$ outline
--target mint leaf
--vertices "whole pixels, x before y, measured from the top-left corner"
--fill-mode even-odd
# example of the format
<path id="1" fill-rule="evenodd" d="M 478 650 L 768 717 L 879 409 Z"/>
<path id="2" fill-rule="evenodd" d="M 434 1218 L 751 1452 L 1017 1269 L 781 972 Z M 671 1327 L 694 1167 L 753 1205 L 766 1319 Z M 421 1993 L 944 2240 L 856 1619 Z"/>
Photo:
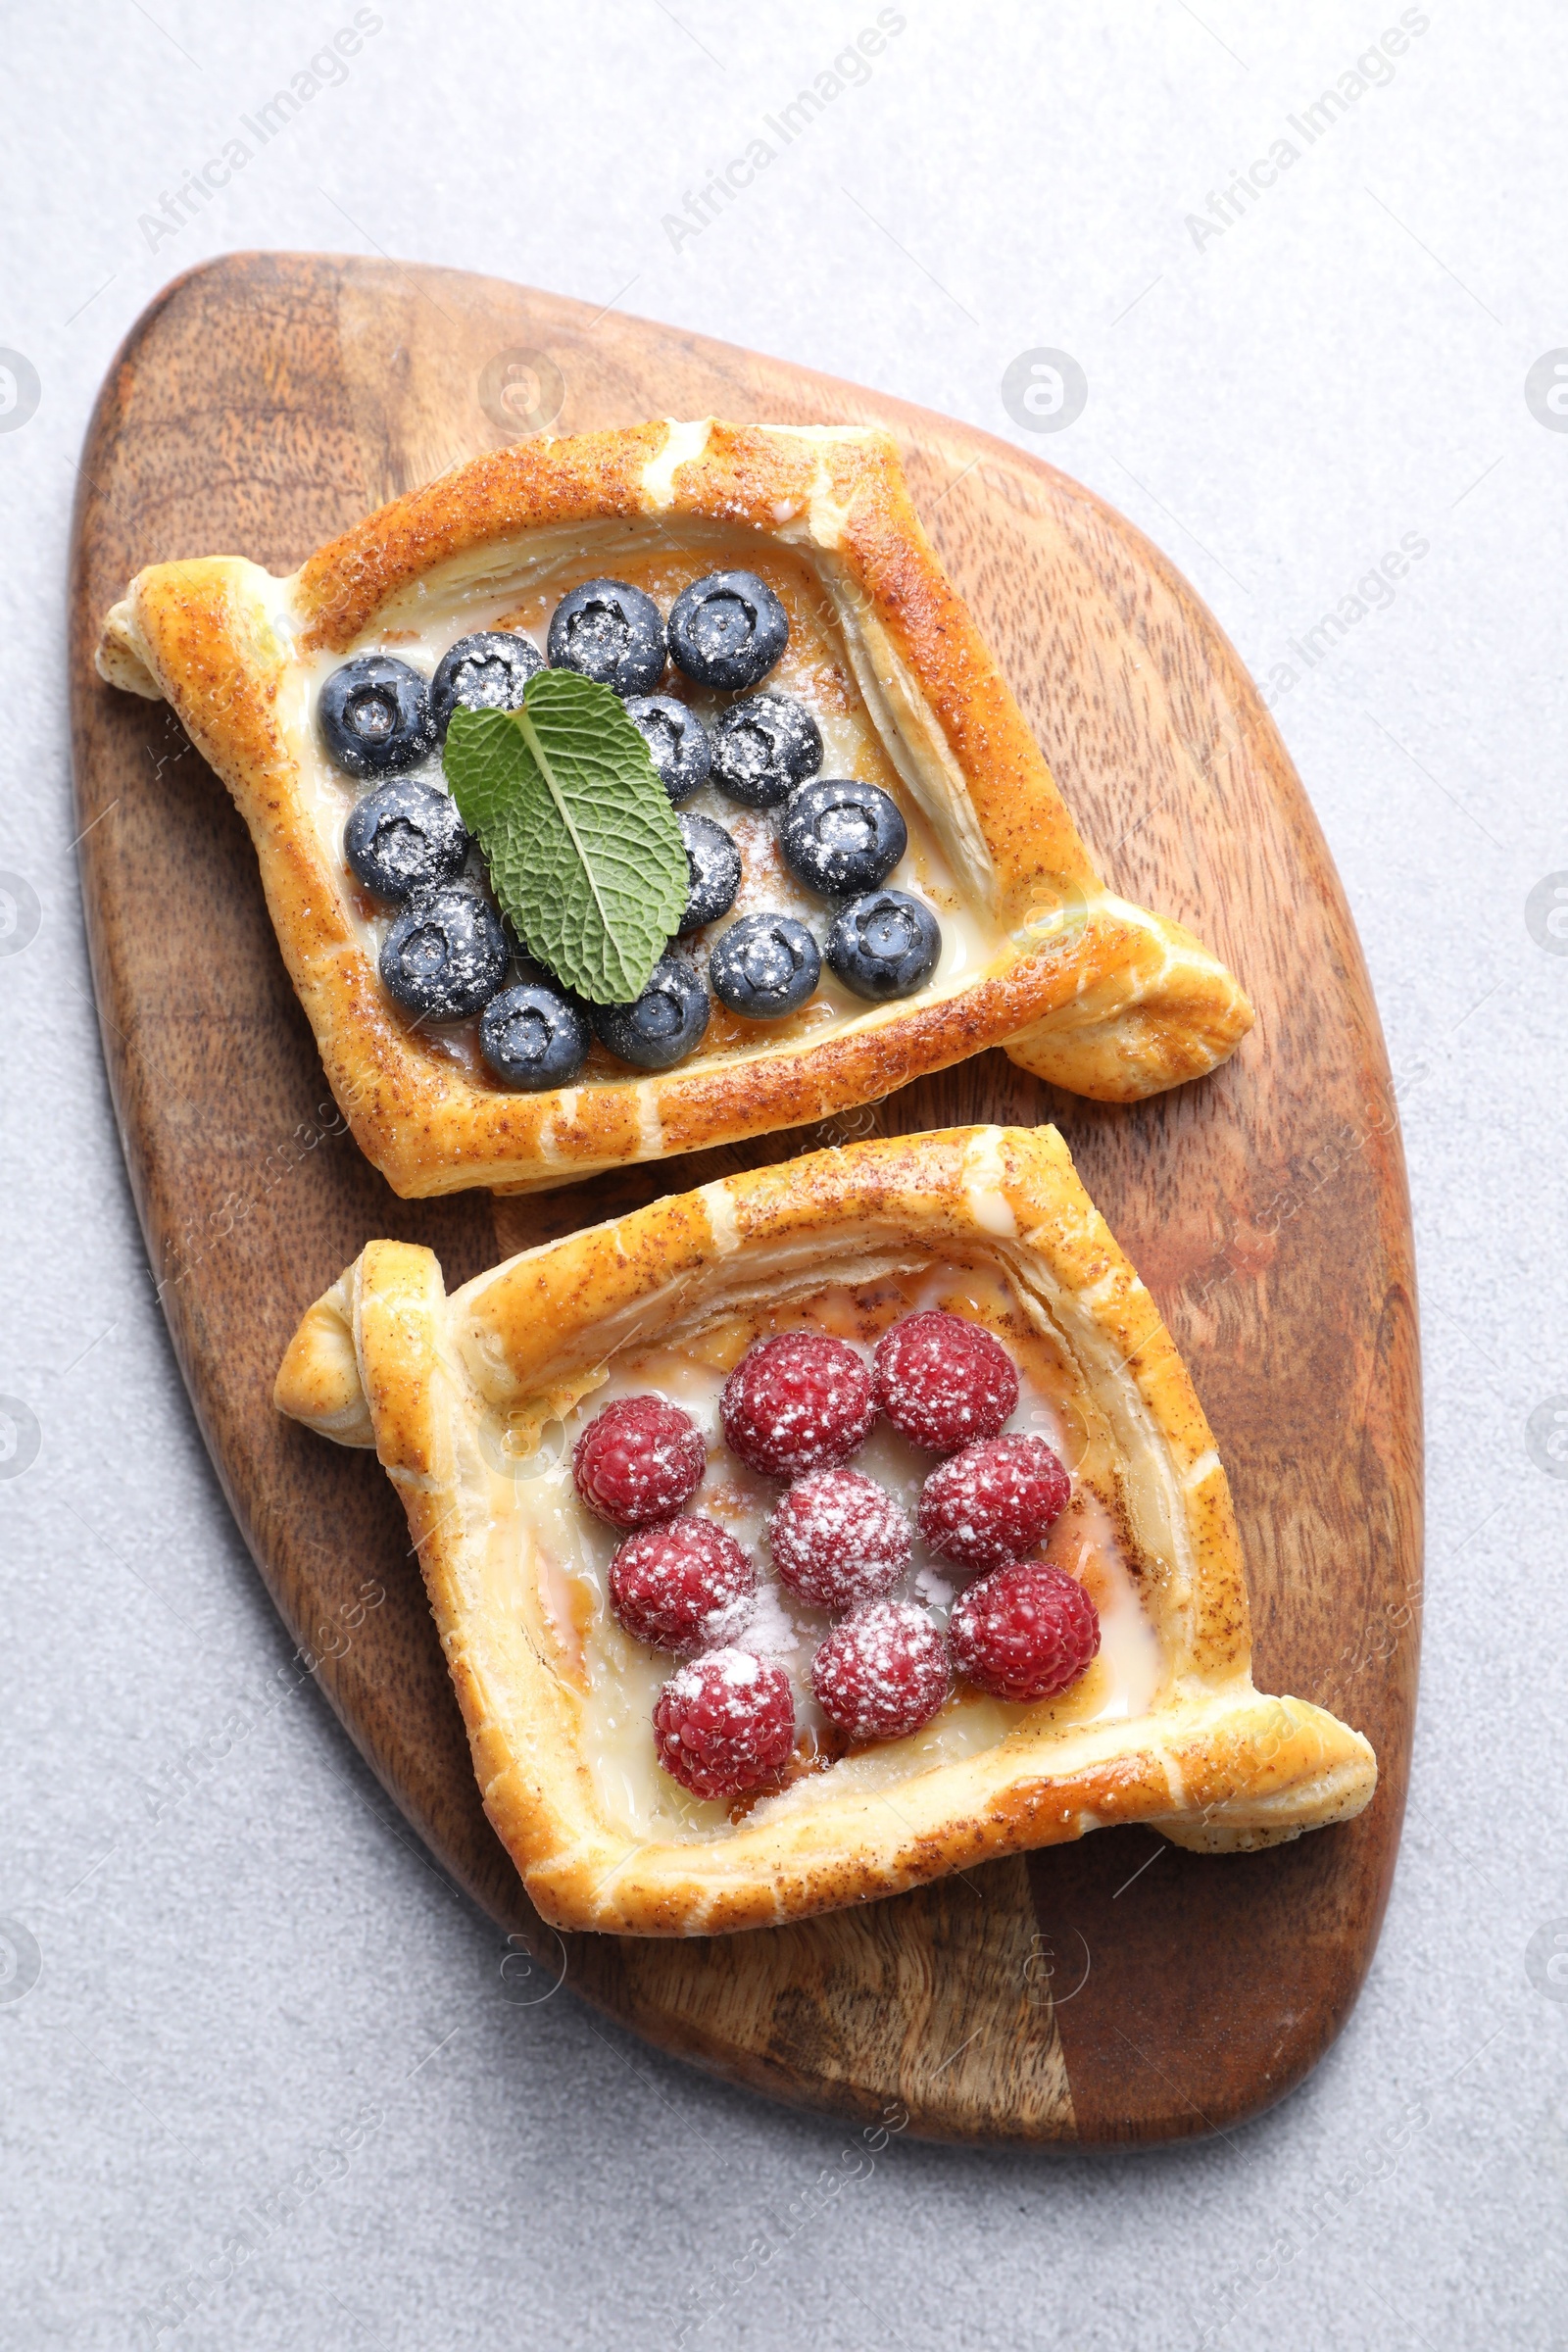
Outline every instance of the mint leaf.
<path id="1" fill-rule="evenodd" d="M 685 909 L 690 876 L 679 825 L 642 736 L 612 690 L 571 671 L 545 669 L 529 679 L 521 708 L 509 711 L 459 707 L 453 713 L 444 751 L 445 774 L 465 823 L 480 842 L 497 901 L 528 948 L 565 983 L 595 1004 L 629 1004 L 640 995 Z"/>

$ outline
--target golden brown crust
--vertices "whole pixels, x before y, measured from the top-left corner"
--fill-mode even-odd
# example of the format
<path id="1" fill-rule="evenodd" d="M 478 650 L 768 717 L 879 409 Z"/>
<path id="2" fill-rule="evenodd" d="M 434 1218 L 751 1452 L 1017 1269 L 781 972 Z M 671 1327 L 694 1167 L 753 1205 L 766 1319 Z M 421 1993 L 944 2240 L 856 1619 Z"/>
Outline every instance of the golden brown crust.
<path id="1" fill-rule="evenodd" d="M 626 1160 L 687 1152 L 823 1117 L 998 1043 L 1034 1073 L 1103 1100 L 1132 1101 L 1200 1075 L 1233 1051 L 1252 1017 L 1237 982 L 1189 933 L 1104 891 L 1012 696 L 921 530 L 890 435 L 872 428 L 739 427 L 652 424 L 518 446 L 475 461 L 378 511 L 281 582 L 240 559 L 208 559 L 148 568 L 108 617 L 98 666 L 117 685 L 166 696 L 250 824 L 280 947 L 317 1036 L 329 1081 L 363 1150 L 405 1198 L 483 1184 L 505 1189 L 546 1188 Z M 657 525 L 747 527 L 808 555 L 821 578 L 871 720 L 997 938 L 994 955 L 964 985 L 864 1011 L 819 1042 L 805 1038 L 747 1054 L 701 1054 L 663 1076 L 586 1083 L 561 1094 L 519 1097 L 483 1084 L 433 1053 L 400 1021 L 357 934 L 309 808 L 287 704 L 314 650 L 344 651 L 433 589 L 495 574 L 496 552 L 557 527 L 638 515 Z"/>
<path id="2" fill-rule="evenodd" d="M 1085 1195 L 1055 1131 L 972 1130 L 860 1145 L 731 1178 L 530 1251 L 446 1297 L 432 1252 L 375 1243 L 303 1320 L 278 1377 L 278 1406 L 340 1442 L 363 1443 L 365 1420 L 406 1504 L 489 1814 L 542 1912 L 558 1926 L 652 1935 L 717 1933 L 777 1922 L 897 1890 L 982 1860 L 1136 1819 L 1207 1850 L 1271 1842 L 1360 1810 L 1376 1784 L 1368 1743 L 1316 1706 L 1253 1691 L 1245 1578 L 1227 1485 L 1203 1413 L 1156 1306 Z M 801 1802 L 764 1806 L 716 1838 L 639 1842 L 606 1816 L 585 1752 L 583 1699 L 486 1582 L 484 1548 L 499 1528 L 507 1557 L 507 1486 L 483 1478 L 508 1430 L 584 1389 L 605 1357 L 634 1333 L 666 1341 L 699 1330 L 741 1302 L 803 1297 L 868 1265 L 992 1258 L 1060 1345 L 1114 1435 L 1124 1494 L 1151 1570 L 1143 1596 L 1163 1659 L 1152 1709 L 1139 1720 L 1057 1724 L 1049 1705 L 1027 1711 L 998 1746 L 891 1781 L 897 1804 L 839 1766 Z"/>
<path id="3" fill-rule="evenodd" d="M 437 565 L 531 529 L 639 513 L 643 470 L 663 446 L 667 426 L 652 423 L 556 441 L 528 441 L 470 462 L 387 505 L 307 560 L 297 576 L 297 608 L 304 625 L 302 651 L 346 651 L 392 597 L 421 580 Z"/>

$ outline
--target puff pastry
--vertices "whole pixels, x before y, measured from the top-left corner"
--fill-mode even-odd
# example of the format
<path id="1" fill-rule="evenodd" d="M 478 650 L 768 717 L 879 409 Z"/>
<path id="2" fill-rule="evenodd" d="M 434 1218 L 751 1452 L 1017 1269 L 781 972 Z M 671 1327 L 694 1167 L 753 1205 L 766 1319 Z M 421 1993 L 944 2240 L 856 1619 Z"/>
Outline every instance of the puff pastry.
<path id="1" fill-rule="evenodd" d="M 430 1250 L 373 1242 L 302 1320 L 275 1384 L 279 1409 L 343 1445 L 374 1447 L 406 1505 L 487 1810 L 541 1913 L 559 1927 L 657 1936 L 714 1934 L 771 1924 L 899 1890 L 982 1860 L 1136 1819 L 1202 1851 L 1258 1847 L 1356 1814 L 1372 1796 L 1377 1767 L 1368 1741 L 1315 1705 L 1253 1690 L 1247 1592 L 1227 1480 L 1187 1373 L 1152 1298 L 1086 1196 L 1057 1133 L 988 1128 L 872 1142 L 719 1181 L 518 1256 L 448 1296 Z M 872 1301 L 934 1280 L 994 1287 L 1058 1373 L 1054 1410 L 1078 1436 L 1079 1472 L 1130 1568 L 1133 1617 L 1079 1688 L 1054 1700 L 1005 1707 L 960 1691 L 922 1733 L 807 1773 L 735 1819 L 713 1804 L 669 1808 L 642 1794 L 653 1742 L 641 1703 L 626 1710 L 612 1652 L 594 1649 L 605 1616 L 564 1454 L 552 1463 L 540 1434 L 555 1418 L 569 1436 L 608 1369 L 651 1348 L 698 1364 L 720 1335 L 789 1322 L 830 1293 Z"/>
<path id="2" fill-rule="evenodd" d="M 362 1148 L 400 1195 L 418 1198 L 483 1183 L 504 1191 L 552 1186 L 626 1160 L 677 1153 L 820 1118 L 999 1043 L 1027 1070 L 1102 1101 L 1136 1100 L 1202 1074 L 1232 1052 L 1253 1017 L 1237 981 L 1187 931 L 1105 891 L 1014 701 L 921 530 L 890 434 L 876 428 L 740 427 L 712 420 L 644 425 L 524 444 L 473 461 L 375 513 L 283 579 L 227 555 L 145 568 L 107 616 L 97 663 L 111 684 L 169 702 L 249 823 L 283 957 L 314 1028 L 331 1087 Z M 849 760 L 858 744 L 908 815 L 950 946 L 920 993 L 890 1004 L 821 1004 L 773 1027 L 717 1021 L 693 1058 L 653 1078 L 592 1060 L 574 1088 L 527 1096 L 505 1092 L 465 1045 L 410 1028 L 377 982 L 374 927 L 342 863 L 340 789 L 317 745 L 312 700 L 329 666 L 349 653 L 394 652 L 429 666 L 450 642 L 474 628 L 538 626 L 549 595 L 607 569 L 672 590 L 717 565 L 758 569 L 785 597 Z"/>

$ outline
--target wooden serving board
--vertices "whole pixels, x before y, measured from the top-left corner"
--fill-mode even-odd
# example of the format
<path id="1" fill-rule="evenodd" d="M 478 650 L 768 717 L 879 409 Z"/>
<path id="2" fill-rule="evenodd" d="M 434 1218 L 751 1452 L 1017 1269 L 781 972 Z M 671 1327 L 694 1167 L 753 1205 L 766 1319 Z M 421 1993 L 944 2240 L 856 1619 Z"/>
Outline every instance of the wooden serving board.
<path id="1" fill-rule="evenodd" d="M 1413 1718 L 1420 1539 L 1420 1422 L 1411 1244 L 1401 1152 L 1385 1053 L 1355 935 L 1324 843 L 1273 726 L 1216 623 L 1167 562 L 1124 520 L 1063 475 L 962 424 L 747 352 L 473 275 L 325 256 L 241 255 L 179 278 L 138 320 L 103 387 L 82 459 L 72 590 L 72 682 L 82 877 L 105 1054 L 149 1256 L 203 1435 L 269 1591 L 364 1754 L 439 1861 L 535 1957 L 521 1992 L 565 1984 L 664 2048 L 772 2095 L 866 2120 L 901 2102 L 916 2132 L 955 2138 L 1141 2143 L 1224 2130 L 1289 2090 L 1337 2034 L 1370 1961 L 1396 1853 Z M 1137 1828 L 979 1869 L 921 1891 L 789 1929 L 683 1943 L 556 1936 L 539 1925 L 484 1814 L 400 1507 L 373 1457 L 328 1446 L 271 1411 L 273 1371 L 301 1311 L 374 1236 L 432 1244 L 452 1285 L 525 1246 L 732 1170 L 861 1133 L 1052 1117 L 1062 1128 L 1090 1190 L 1152 1290 L 1189 1363 L 1232 1477 L 1250 1568 L 1258 1686 L 1325 1701 L 1372 1737 L 1383 1770 L 1375 1804 L 1356 1822 L 1250 1858 L 1197 1858 Z M 104 688 L 91 664 L 101 615 L 147 562 L 233 551 L 284 571 L 371 508 L 530 424 L 560 394 L 559 431 L 710 412 L 738 420 L 885 420 L 901 438 L 914 494 L 944 561 L 996 651 L 1111 885 L 1189 923 L 1239 970 L 1259 1011 L 1255 1033 L 1216 1077 L 1132 1110 L 1058 1096 L 992 1054 L 905 1090 L 856 1121 L 608 1176 L 535 1199 L 400 1203 L 342 1131 L 273 940 L 241 820 L 167 710 Z"/>

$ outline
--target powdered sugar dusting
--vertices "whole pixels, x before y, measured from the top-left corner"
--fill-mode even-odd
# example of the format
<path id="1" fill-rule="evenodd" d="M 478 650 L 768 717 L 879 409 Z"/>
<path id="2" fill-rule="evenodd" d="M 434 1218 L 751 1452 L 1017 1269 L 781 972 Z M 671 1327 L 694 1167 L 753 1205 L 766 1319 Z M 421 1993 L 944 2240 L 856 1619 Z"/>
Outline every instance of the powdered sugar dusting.
<path id="1" fill-rule="evenodd" d="M 706 1800 L 728 1799 L 754 1788 L 775 1776 L 789 1758 L 795 1735 L 794 1703 L 788 1680 L 779 1669 L 744 1649 L 731 1646 L 708 1652 L 679 1669 L 662 1688 L 653 1711 L 653 1736 L 663 1768 L 691 1793 Z"/>
<path id="2" fill-rule="evenodd" d="M 710 1673 L 717 1676 L 731 1690 L 750 1688 L 759 1681 L 761 1672 L 760 1661 L 751 1652 L 739 1648 L 729 1647 L 708 1653 L 706 1663 Z"/>
<path id="3" fill-rule="evenodd" d="M 687 1509 L 732 1535 L 756 1572 L 756 1591 L 717 1609 L 699 1629 L 703 1644 L 741 1651 L 782 1676 L 806 1748 L 842 1741 L 811 1688 L 812 1660 L 836 1628 L 834 1616 L 789 1590 L 774 1568 L 766 1526 L 787 1493 L 780 1481 L 748 1468 L 723 1444 L 717 1401 L 740 1349 L 698 1336 L 675 1346 L 645 1347 L 614 1360 L 591 1402 L 595 1410 L 622 1396 L 655 1395 L 683 1409 L 707 1441 L 709 1469 Z M 584 1751 L 608 1815 L 639 1838 L 705 1838 L 728 1834 L 729 1806 L 677 1785 L 662 1768 L 650 1718 L 675 1660 L 625 1634 L 608 1607 L 608 1574 L 616 1535 L 579 1510 L 564 1462 L 526 1489 L 527 1507 L 584 1599 L 582 1652 L 588 1690 L 584 1705 Z M 1118 1532 L 1094 1490 L 1084 1490 L 1069 1511 L 1071 1544 L 1053 1542 L 1051 1554 L 1081 1575 L 1086 1555 L 1100 1562 L 1095 1593 L 1104 1611 L 1109 1574 L 1114 1604 L 1104 1618 L 1105 1647 L 1093 1689 L 1085 1720 L 1143 1713 L 1158 1680 L 1159 1648 L 1117 1549 Z M 1017 1720 L 1007 1706 L 963 1684 L 950 1703 L 899 1745 L 858 1743 L 850 1756 L 751 1800 L 753 1821 L 809 1806 L 832 1788 L 893 1788 L 902 1776 L 993 1745 Z M 981 1313 L 1010 1312 L 1004 1284 L 973 1269 L 941 1268 L 924 1278 L 885 1280 L 869 1293 L 824 1292 L 801 1309 L 802 1337 L 850 1332 L 847 1350 L 865 1369 L 875 1336 L 903 1314 L 975 1304 Z M 871 1479 L 913 1523 L 922 1486 L 937 1465 L 880 1416 L 855 1457 L 854 1474 Z M 939 1633 L 973 1571 L 940 1559 L 915 1529 L 910 1558 L 885 1597 L 914 1603 Z M 1084 1445 L 1080 1424 L 1062 1406 L 1060 1390 L 1033 1385 L 1027 1336 L 1023 1343 L 1024 1384 L 1010 1429 L 1042 1437 L 1075 1464 Z M 896 1299 L 868 1332 L 838 1300 Z M 594 1415 L 586 1405 L 567 1424 L 567 1444 Z M 1006 1354 L 1014 1350 L 1008 1324 L 1002 1323 Z"/>
<path id="4" fill-rule="evenodd" d="M 785 1596 L 772 1582 L 762 1582 L 748 1601 L 732 1636 L 737 1642 L 791 1671 L 798 1666 L 803 1652 L 808 1649 L 814 1637 L 804 1630 L 785 1605 Z"/>
<path id="5" fill-rule="evenodd" d="M 860 1355 L 846 1343 L 823 1334 L 801 1330 L 777 1335 L 754 1346 L 726 1381 L 719 1405 L 728 1446 L 748 1466 L 766 1475 L 797 1476 L 824 1465 L 841 1463 L 864 1442 L 877 1415 L 870 1380 Z"/>
<path id="6" fill-rule="evenodd" d="M 812 1679 L 814 1693 L 831 1720 L 858 1740 L 891 1740 L 909 1736 L 933 1716 L 947 1695 L 950 1678 L 947 1640 L 923 1610 L 910 1604 L 876 1601 L 852 1614 L 824 1640 L 813 1662 Z"/>
<path id="7" fill-rule="evenodd" d="M 609 1599 L 620 1624 L 638 1641 L 670 1650 L 694 1649 L 725 1638 L 747 1606 L 755 1589 L 756 1571 L 747 1550 L 713 1519 L 701 1514 L 683 1514 L 630 1534 L 615 1551 L 609 1573 Z"/>
<path id="8" fill-rule="evenodd" d="M 1014 1434 L 969 1447 L 933 1470 L 922 1490 L 918 1513 L 921 1536 L 939 1555 L 972 1569 L 996 1567 L 1032 1551 L 1065 1508 L 1071 1496 L 1071 1480 L 1054 1452 L 1041 1438 Z"/>
<path id="9" fill-rule="evenodd" d="M 1012 1562 L 972 1585 L 955 1606 L 950 1627 L 955 1660 L 960 1672 L 997 1697 L 1024 1703 L 1058 1694 L 1078 1680 L 1100 1649 L 1101 1630 L 1093 1599 L 1073 1578 L 1045 1561 Z"/>
<path id="10" fill-rule="evenodd" d="M 1017 1405 L 1020 1390 L 1017 1368 L 997 1338 L 969 1320 L 939 1310 L 926 1310 L 901 1320 L 880 1342 L 873 1357 L 873 1385 L 878 1404 L 903 1435 L 922 1449 L 942 1453 L 997 1436 Z"/>
<path id="11" fill-rule="evenodd" d="M 912 1542 L 910 1524 L 894 1496 L 872 1479 L 853 1469 L 837 1468 L 810 1475 L 792 1486 L 768 1521 L 768 1538 L 774 1568 L 795 1595 L 819 1607 L 840 1611 L 887 1592 L 910 1564 Z"/>
<path id="12" fill-rule="evenodd" d="M 705 1474 L 707 1451 L 703 1437 L 688 1414 L 664 1398 L 647 1394 L 616 1399 L 595 1413 L 572 1448 L 572 1471 L 582 1499 L 598 1516 L 620 1528 L 637 1527 L 671 1515 L 692 1496 Z"/>

